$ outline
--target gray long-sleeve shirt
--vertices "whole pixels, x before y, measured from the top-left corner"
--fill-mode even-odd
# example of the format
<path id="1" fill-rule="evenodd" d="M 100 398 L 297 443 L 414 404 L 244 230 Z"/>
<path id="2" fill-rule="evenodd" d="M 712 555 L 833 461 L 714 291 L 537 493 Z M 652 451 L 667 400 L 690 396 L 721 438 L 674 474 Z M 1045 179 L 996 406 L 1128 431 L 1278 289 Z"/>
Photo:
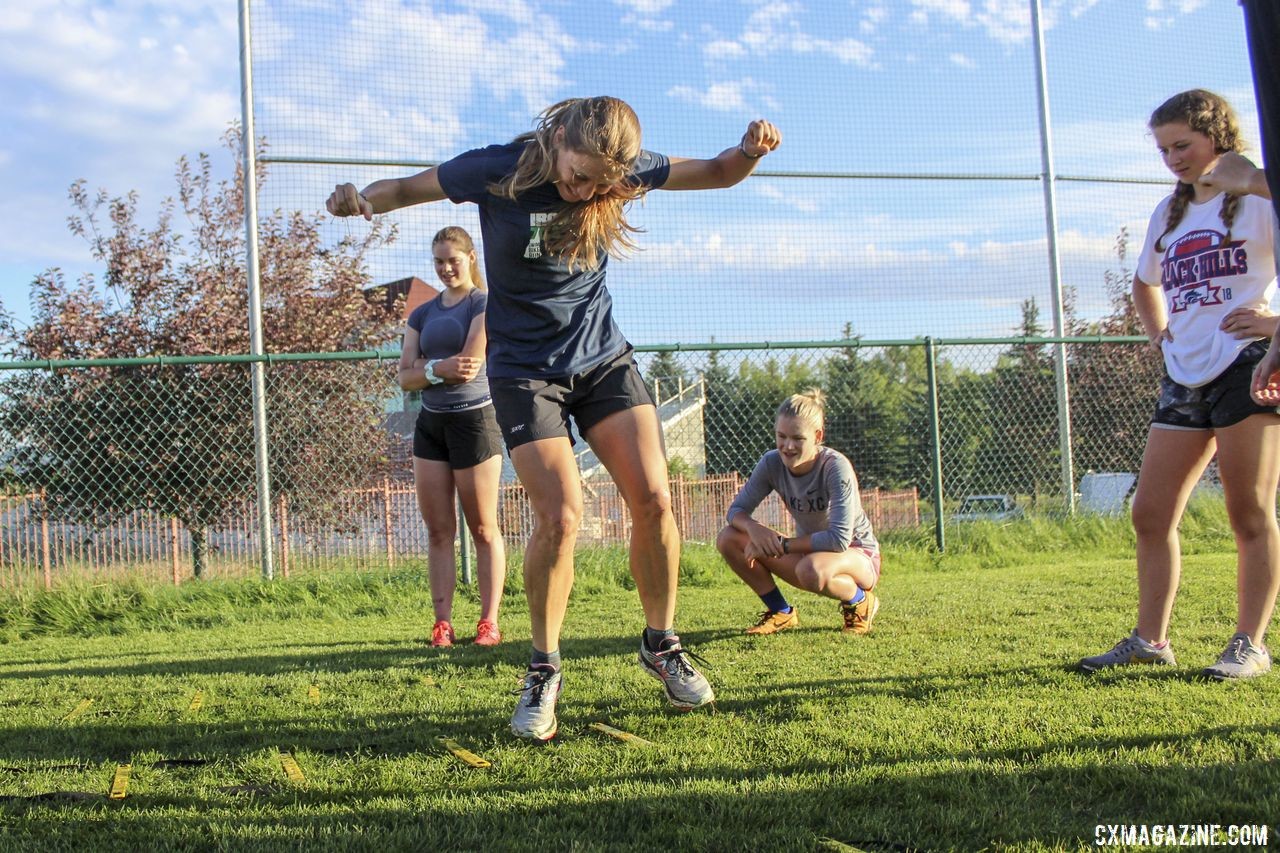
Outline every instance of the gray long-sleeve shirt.
<path id="1" fill-rule="evenodd" d="M 808 473 L 797 476 L 788 471 L 778 451 L 773 449 L 763 456 L 729 508 L 726 518 L 731 522 L 738 513 L 750 515 L 772 490 L 778 493 L 796 525 L 797 535 L 809 535 L 813 550 L 841 552 L 853 545 L 879 550 L 871 524 L 861 504 L 858 482 L 851 463 L 839 452 L 824 446 L 819 447 L 816 462 Z"/>

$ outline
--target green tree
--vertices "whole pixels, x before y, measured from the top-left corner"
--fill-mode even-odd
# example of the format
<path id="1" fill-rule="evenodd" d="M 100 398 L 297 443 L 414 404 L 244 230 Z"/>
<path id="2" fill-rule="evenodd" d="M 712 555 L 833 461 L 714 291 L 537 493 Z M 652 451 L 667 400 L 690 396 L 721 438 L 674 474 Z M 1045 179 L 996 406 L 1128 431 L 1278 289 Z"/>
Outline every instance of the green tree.
<path id="1" fill-rule="evenodd" d="M 901 488 L 929 482 L 928 475 L 930 457 L 927 400 L 927 381 L 923 347 L 893 347 L 874 351 L 849 346 L 841 350 L 824 364 L 824 386 L 827 390 L 826 443 L 851 458 L 863 487 Z M 846 325 L 845 338 L 853 341 L 852 328 Z"/>
<path id="2" fill-rule="evenodd" d="M 714 353 L 704 377 L 707 384 L 707 403 L 704 419 L 707 453 L 707 471 L 718 475 L 730 472 L 749 473 L 763 454 L 776 445 L 773 436 L 774 416 L 778 406 L 789 395 L 819 384 L 821 377 L 817 367 L 792 356 L 784 365 L 771 355 L 760 366 L 744 356 L 732 372 L 722 365 L 718 354 Z"/>
<path id="3" fill-rule="evenodd" d="M 983 491 L 1007 491 L 1034 494 L 1055 489 L 1060 465 L 1056 392 L 1053 358 L 1049 347 L 1041 344 L 1018 343 L 999 356 L 990 381 L 985 385 L 992 440 L 984 444 L 978 454 L 977 469 L 986 473 L 985 482 L 976 486 Z M 1016 334 L 1025 338 L 1041 338 L 1045 331 L 1039 320 L 1039 310 L 1033 298 L 1022 302 L 1022 319 Z"/>
<path id="4" fill-rule="evenodd" d="M 29 373 L 7 379 L 0 408 L 0 428 L 12 441 L 7 465 L 24 488 L 43 493 L 46 513 L 85 524 L 101 523 L 142 508 L 176 517 L 191 533 L 194 575 L 205 575 L 209 531 L 254 495 L 255 475 L 249 377 L 246 365 L 196 364 L 92 368 Z M 153 229 L 137 222 L 137 193 L 111 199 L 104 191 L 91 196 L 82 180 L 71 186 L 71 231 L 87 239 L 93 258 L 105 265 L 102 290 L 91 275 L 70 286 L 59 269 L 40 274 L 32 285 L 33 323 L 17 342 L 17 354 L 30 359 L 108 358 L 245 353 L 249 348 L 240 137 L 233 128 L 223 142 L 237 168 L 233 181 L 215 181 L 210 157 L 201 153 L 194 166 L 183 157 L 177 166 L 177 200 L 166 199 Z M 344 237 L 334 245 L 323 245 L 317 215 L 276 211 L 260 223 L 260 261 L 265 343 L 271 353 L 371 348 L 395 336 L 402 306 L 366 299 L 365 254 L 395 236 L 376 223 L 362 238 Z M 274 490 L 291 497 L 294 513 L 332 520 L 342 491 L 363 480 L 385 462 L 386 437 L 379 425 L 381 394 L 370 388 L 368 373 L 336 363 L 274 365 L 269 371 L 269 428 Z M 183 232 L 173 226 L 175 207 L 191 226 Z"/>
<path id="5" fill-rule="evenodd" d="M 1144 343 L 1130 344 L 1074 344 L 1069 347 L 1070 386 L 1072 406 L 1073 461 L 1077 471 L 1138 471 L 1144 449 L 1150 413 L 1163 371 L 1162 358 Z M 1127 228 L 1121 227 L 1114 242 L 1118 268 L 1105 273 L 1104 280 L 1111 307 L 1110 314 L 1095 322 L 1084 322 L 1073 318 L 1068 322 L 1073 336 L 1140 336 L 1144 334 L 1132 297 L 1133 273 L 1126 265 L 1129 236 Z"/>
<path id="6" fill-rule="evenodd" d="M 645 372 L 645 377 L 651 391 L 659 404 L 677 394 L 680 388 L 688 387 L 691 383 L 691 378 L 673 351 L 665 350 L 654 354 Z"/>

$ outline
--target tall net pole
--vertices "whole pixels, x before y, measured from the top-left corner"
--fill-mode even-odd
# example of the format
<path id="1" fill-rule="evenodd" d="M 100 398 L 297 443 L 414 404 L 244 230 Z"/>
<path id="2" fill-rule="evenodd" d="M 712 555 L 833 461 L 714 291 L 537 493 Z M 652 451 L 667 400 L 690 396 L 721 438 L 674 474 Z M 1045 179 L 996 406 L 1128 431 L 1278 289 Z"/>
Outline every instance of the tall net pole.
<path id="1" fill-rule="evenodd" d="M 256 141 L 254 124 L 249 0 L 239 0 L 239 21 L 246 251 L 246 267 L 249 295 L 250 348 L 252 356 L 265 355 L 262 327 L 257 218 Z M 273 532 L 266 410 L 264 363 L 256 359 L 250 366 L 251 376 L 259 532 L 261 544 L 261 572 L 265 581 L 274 578 L 273 552 Z"/>
<path id="2" fill-rule="evenodd" d="M 1061 262 L 1058 243 L 1058 224 L 1055 181 L 1057 177 L 1053 157 L 1041 0 L 1031 0 L 1032 31 L 1035 42 L 1035 62 L 1039 113 L 1043 185 L 1054 336 L 1060 338 L 1065 337 L 1063 300 L 1061 282 Z M 1055 382 L 1056 388 L 1062 486 L 1066 512 L 1074 512 L 1074 476 L 1073 471 L 1070 405 L 1065 344 L 1059 342 L 1054 345 Z"/>

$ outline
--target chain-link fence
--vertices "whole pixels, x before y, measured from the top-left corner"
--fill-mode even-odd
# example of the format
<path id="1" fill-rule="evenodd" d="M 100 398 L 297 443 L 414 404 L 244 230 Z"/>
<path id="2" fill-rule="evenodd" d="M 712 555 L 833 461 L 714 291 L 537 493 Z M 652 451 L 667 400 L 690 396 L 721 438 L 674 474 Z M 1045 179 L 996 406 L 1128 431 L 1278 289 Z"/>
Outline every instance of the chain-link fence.
<path id="1" fill-rule="evenodd" d="M 773 412 L 786 395 L 814 386 L 827 396 L 826 443 L 848 455 L 859 475 L 863 501 L 878 531 L 940 525 L 971 495 L 1001 495 L 1025 511 L 1054 512 L 1065 508 L 1051 344 L 1039 338 L 1000 341 L 871 343 L 850 341 L 755 348 L 647 349 L 639 358 L 657 400 L 666 439 L 673 508 L 685 539 L 712 541 L 732 498 L 761 455 L 773 446 Z M 72 577 L 140 576 L 155 579 L 256 576 L 261 566 L 248 357 L 5 364 L 1 401 L 0 582 L 7 586 Z M 409 454 L 416 401 L 394 386 L 394 360 L 374 354 L 273 357 L 265 369 L 275 562 L 278 573 L 402 567 L 426 562 L 426 532 L 415 503 Z M 1075 471 L 1137 472 L 1159 359 L 1130 338 L 1066 344 L 1071 369 L 1072 443 Z M 577 443 L 585 497 L 580 543 L 625 543 L 631 522 L 615 487 L 584 441 Z M 528 502 L 508 463 L 504 469 L 499 520 L 512 549 L 520 550 L 533 524 Z M 762 518 L 785 530 L 786 515 L 775 500 L 761 508 Z"/>

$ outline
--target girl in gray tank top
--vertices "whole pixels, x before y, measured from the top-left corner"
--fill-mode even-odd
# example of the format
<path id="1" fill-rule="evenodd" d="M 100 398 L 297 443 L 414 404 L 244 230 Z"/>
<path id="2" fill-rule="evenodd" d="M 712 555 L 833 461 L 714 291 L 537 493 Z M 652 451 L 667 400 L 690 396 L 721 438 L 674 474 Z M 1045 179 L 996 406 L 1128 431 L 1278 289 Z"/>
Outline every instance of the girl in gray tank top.
<path id="1" fill-rule="evenodd" d="M 452 225 L 438 232 L 431 245 L 436 273 L 445 291 L 413 311 L 408 318 L 398 373 L 399 384 L 404 391 L 422 391 L 422 404 L 413 435 L 413 467 L 417 501 L 428 532 L 428 568 L 435 615 L 431 643 L 435 647 L 451 646 L 456 639 L 451 613 L 456 581 L 454 543 L 457 527 L 455 496 L 460 499 L 476 546 L 480 612 L 475 641 L 479 645 L 495 645 L 502 639 L 496 621 L 505 578 L 505 549 L 497 518 L 502 443 L 484 369 L 486 298 L 473 241 L 465 230 Z"/>

